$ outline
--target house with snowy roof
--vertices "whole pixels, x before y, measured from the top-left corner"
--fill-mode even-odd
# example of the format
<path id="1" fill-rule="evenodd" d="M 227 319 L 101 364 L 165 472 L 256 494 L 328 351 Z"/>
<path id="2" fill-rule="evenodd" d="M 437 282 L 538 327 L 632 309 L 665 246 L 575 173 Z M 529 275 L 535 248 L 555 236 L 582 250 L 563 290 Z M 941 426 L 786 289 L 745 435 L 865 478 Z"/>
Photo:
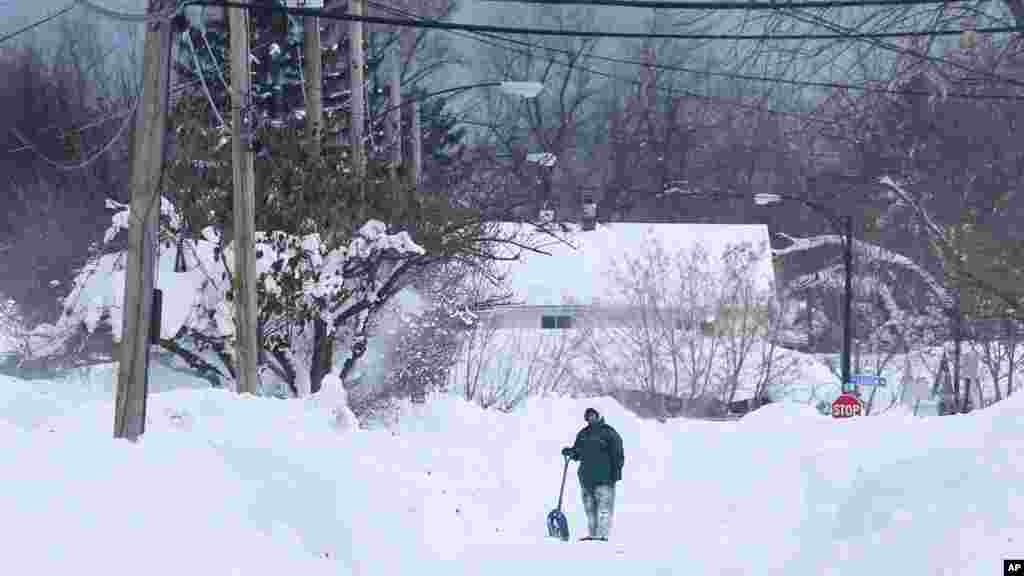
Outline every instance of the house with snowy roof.
<path id="1" fill-rule="evenodd" d="M 481 313 L 477 328 L 468 336 L 450 382 L 451 387 L 496 395 L 494 401 L 568 389 L 595 392 L 632 388 L 664 389 L 679 396 L 678 378 L 658 376 L 652 372 L 672 369 L 646 362 L 652 373 L 645 386 L 643 374 L 627 374 L 641 369 L 635 335 L 644 316 L 650 316 L 650 301 L 638 281 L 655 253 L 667 257 L 661 284 L 670 288 L 684 285 L 682 266 L 676 265 L 698 249 L 706 255 L 702 271 L 708 279 L 725 272 L 729 252 L 746 245 L 755 259 L 746 270 L 752 287 L 764 294 L 774 295 L 775 276 L 767 226 L 672 223 L 603 223 L 588 232 L 573 226 L 568 233 L 551 233 L 526 224 L 503 224 L 504 229 L 519 231 L 519 242 L 537 249 L 520 251 L 516 260 L 501 263 L 512 302 Z M 706 293 L 694 289 L 689 300 L 662 298 L 672 305 L 658 304 L 660 314 L 671 308 L 678 318 L 693 318 L 695 310 L 684 309 L 711 305 L 713 287 L 705 286 Z M 675 330 L 692 334 L 694 326 L 677 323 Z M 741 387 L 729 399 L 740 399 L 751 394 Z"/>

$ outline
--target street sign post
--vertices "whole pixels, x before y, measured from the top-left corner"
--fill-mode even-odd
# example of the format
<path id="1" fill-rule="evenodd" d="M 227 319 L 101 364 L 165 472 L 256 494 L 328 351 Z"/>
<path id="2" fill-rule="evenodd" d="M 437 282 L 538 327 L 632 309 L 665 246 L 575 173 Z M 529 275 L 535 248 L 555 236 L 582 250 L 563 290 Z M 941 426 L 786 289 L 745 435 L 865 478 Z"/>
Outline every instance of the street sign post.
<path id="1" fill-rule="evenodd" d="M 867 374 L 854 374 L 856 375 L 851 375 L 850 384 L 854 386 L 867 386 L 886 387 L 886 382 L 885 378 L 879 376 Z"/>
<path id="2" fill-rule="evenodd" d="M 832 416 L 835 418 L 848 418 L 856 416 L 861 416 L 863 413 L 863 405 L 859 398 L 851 394 L 841 394 L 832 404 Z"/>

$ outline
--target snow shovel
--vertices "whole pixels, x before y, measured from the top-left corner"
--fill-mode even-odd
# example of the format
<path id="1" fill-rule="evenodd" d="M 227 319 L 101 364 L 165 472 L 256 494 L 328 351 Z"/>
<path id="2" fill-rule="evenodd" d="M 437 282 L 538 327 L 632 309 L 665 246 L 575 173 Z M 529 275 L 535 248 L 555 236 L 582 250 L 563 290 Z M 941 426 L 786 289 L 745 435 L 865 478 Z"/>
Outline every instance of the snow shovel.
<path id="1" fill-rule="evenodd" d="M 564 541 L 569 541 L 569 530 L 566 515 L 561 511 L 563 500 L 564 488 L 570 457 L 566 456 L 564 458 L 565 462 L 561 484 L 557 508 L 552 510 L 547 517 L 548 537 L 559 538 Z"/>

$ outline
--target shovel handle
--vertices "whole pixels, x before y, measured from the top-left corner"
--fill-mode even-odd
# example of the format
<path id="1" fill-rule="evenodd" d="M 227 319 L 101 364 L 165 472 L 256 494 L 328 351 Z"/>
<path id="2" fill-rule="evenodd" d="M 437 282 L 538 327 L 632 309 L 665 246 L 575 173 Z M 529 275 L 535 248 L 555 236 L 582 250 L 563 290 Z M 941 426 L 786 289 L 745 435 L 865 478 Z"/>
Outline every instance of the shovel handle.
<path id="1" fill-rule="evenodd" d="M 571 459 L 569 456 L 563 456 L 564 460 L 564 464 L 563 473 L 560 490 L 558 504 L 558 510 L 561 510 L 563 502 L 564 489 L 567 473 L 568 466 Z"/>

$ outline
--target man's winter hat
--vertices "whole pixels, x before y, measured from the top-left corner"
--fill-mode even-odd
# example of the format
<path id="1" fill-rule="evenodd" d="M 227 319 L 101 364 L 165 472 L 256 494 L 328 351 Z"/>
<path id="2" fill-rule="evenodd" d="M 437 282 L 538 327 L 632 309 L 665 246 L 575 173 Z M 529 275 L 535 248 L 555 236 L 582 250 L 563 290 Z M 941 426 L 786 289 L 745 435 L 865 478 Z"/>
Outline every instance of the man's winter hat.
<path id="1" fill-rule="evenodd" d="M 584 416 L 585 419 L 589 418 L 592 414 L 595 418 L 600 416 L 597 410 L 592 407 L 588 407 L 585 411 Z"/>

